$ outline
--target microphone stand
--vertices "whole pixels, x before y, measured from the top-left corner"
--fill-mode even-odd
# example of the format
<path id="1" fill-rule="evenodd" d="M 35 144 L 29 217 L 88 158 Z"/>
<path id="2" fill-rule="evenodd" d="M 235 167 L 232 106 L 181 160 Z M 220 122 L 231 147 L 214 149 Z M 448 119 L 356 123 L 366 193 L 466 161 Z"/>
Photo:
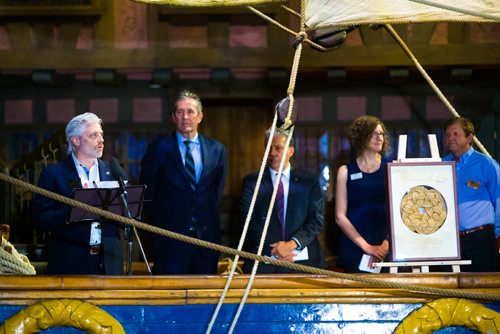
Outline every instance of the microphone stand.
<path id="1" fill-rule="evenodd" d="M 140 238 L 135 227 L 130 225 L 126 224 L 124 230 L 125 228 L 125 236 L 127 240 L 127 254 L 126 271 L 128 275 L 132 275 L 132 252 L 133 240 L 132 235 L 130 232 L 132 227 L 132 230 L 136 239 L 143 258 L 145 262 L 148 271 L 151 276 L 152 272 L 148 261 L 141 242 Z M 133 219 L 130 212 L 128 205 L 128 194 L 125 187 L 120 187 L 121 192 L 120 197 L 126 214 L 128 218 Z M 122 182 L 119 183 L 122 184 Z"/>

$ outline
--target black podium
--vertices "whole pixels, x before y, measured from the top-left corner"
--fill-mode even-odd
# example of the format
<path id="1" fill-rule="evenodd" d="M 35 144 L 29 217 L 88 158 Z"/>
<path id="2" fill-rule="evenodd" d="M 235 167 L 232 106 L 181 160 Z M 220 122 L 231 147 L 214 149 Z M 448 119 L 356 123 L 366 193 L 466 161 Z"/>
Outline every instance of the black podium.
<path id="1" fill-rule="evenodd" d="M 118 215 L 128 217 L 128 213 L 125 208 L 120 197 L 122 192 L 120 188 L 78 188 L 74 190 L 74 199 L 94 207 L 102 209 Z M 127 194 L 127 200 L 131 218 L 140 219 L 143 205 L 145 185 L 126 186 Z M 69 221 L 72 223 L 90 221 L 98 221 L 102 217 L 96 214 L 76 207 L 72 207 Z"/>
<path id="2" fill-rule="evenodd" d="M 135 185 L 122 188 L 80 188 L 74 189 L 74 199 L 100 209 L 125 217 L 140 220 L 143 204 L 146 185 Z M 126 273 L 132 275 L 132 231 L 134 233 L 144 260 L 151 275 L 151 270 L 138 234 L 134 226 L 125 224 L 124 228 L 127 241 L 127 266 Z M 78 223 L 85 222 L 102 221 L 102 217 L 94 213 L 76 207 L 72 207 L 69 220 L 70 223 Z"/>

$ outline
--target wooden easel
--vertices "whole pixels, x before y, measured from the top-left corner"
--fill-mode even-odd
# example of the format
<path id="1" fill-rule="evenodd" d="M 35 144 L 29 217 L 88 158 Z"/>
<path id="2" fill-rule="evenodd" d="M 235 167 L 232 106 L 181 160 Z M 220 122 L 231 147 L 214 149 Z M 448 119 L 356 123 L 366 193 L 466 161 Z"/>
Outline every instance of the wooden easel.
<path id="1" fill-rule="evenodd" d="M 372 264 L 376 267 L 389 267 L 390 273 L 397 273 L 400 267 L 411 267 L 413 273 L 425 272 L 425 273 L 429 272 L 429 266 L 439 266 L 448 265 L 452 266 L 452 272 L 460 272 L 460 265 L 470 265 L 472 260 L 446 260 L 440 261 L 420 261 L 398 262 L 381 262 Z M 402 163 L 409 162 L 440 162 L 441 160 L 437 143 L 436 134 L 428 134 L 428 139 L 430 148 L 431 156 L 430 158 L 406 158 L 407 139 L 407 135 L 400 135 L 398 143 L 398 152 L 397 161 Z"/>

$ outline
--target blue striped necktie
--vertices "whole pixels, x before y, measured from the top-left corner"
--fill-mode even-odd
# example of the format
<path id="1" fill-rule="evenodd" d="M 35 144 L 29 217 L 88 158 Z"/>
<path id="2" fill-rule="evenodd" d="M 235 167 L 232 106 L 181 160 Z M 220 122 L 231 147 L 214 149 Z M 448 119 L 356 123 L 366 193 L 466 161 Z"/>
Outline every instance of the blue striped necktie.
<path id="1" fill-rule="evenodd" d="M 196 173 L 194 161 L 191 151 L 190 147 L 191 141 L 186 140 L 184 143 L 186 147 L 185 160 L 185 168 L 192 188 L 195 189 L 196 185 Z"/>

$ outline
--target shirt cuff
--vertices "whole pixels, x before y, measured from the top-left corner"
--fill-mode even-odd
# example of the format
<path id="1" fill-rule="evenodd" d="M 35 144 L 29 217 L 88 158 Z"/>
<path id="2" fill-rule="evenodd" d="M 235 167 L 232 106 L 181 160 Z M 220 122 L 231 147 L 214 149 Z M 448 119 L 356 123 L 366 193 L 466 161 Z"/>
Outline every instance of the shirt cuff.
<path id="1" fill-rule="evenodd" d="M 300 242 L 299 242 L 297 238 L 293 237 L 291 239 L 295 241 L 297 245 L 296 251 L 297 250 L 299 251 L 302 250 L 302 246 Z"/>

